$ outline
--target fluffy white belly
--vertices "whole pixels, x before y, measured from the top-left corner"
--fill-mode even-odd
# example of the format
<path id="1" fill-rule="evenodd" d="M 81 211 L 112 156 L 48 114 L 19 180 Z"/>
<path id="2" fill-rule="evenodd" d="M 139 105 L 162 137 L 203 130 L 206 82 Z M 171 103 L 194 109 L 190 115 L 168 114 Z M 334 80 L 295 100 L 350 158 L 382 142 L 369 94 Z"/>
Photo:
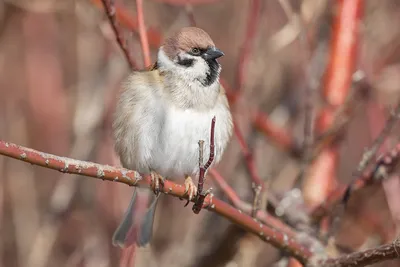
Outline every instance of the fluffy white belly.
<path id="1" fill-rule="evenodd" d="M 154 170 L 163 176 L 171 178 L 185 176 L 183 175 L 197 176 L 199 171 L 199 140 L 204 140 L 204 162 L 208 160 L 210 150 L 209 146 L 212 117 L 216 115 L 215 138 L 215 156 L 213 164 L 218 163 L 227 144 L 229 127 L 228 121 L 230 117 L 229 111 L 225 110 L 218 106 L 212 110 L 205 112 L 200 112 L 192 110 L 184 110 L 172 107 L 166 110 L 165 120 L 151 152 L 151 159 L 148 163 L 150 168 Z"/>

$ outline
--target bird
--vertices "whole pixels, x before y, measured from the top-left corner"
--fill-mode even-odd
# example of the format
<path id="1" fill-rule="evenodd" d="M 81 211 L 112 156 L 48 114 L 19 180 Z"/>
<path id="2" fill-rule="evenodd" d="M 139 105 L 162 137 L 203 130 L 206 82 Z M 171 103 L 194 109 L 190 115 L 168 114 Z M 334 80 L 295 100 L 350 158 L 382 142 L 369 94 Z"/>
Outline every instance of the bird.
<path id="1" fill-rule="evenodd" d="M 184 179 L 185 191 L 190 201 L 197 195 L 197 188 L 193 180 L 199 176 L 199 141 L 204 140 L 203 155 L 207 160 L 210 152 L 211 121 L 215 115 L 215 155 L 211 167 L 220 161 L 232 135 L 233 121 L 225 90 L 219 80 L 222 65 L 217 60 L 225 54 L 216 47 L 209 34 L 202 29 L 195 27 L 183 27 L 165 40 L 158 50 L 156 62 L 150 69 L 132 72 L 122 84 L 118 98 L 112 126 L 115 150 L 119 156 L 122 166 L 138 172 L 142 175 L 150 175 L 155 195 L 148 189 L 136 187 L 123 219 L 113 235 L 113 245 L 125 248 L 135 244 L 143 247 L 151 241 L 154 217 L 158 199 L 159 188 L 165 179 Z M 147 198 L 146 208 L 140 208 L 140 195 Z"/>

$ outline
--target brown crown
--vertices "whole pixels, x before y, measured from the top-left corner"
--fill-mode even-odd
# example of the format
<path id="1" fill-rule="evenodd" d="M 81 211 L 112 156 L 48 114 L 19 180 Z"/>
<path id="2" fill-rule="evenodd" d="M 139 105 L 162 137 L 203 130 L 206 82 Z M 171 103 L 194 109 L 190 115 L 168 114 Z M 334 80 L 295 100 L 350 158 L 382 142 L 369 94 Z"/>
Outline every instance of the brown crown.
<path id="1" fill-rule="evenodd" d="M 186 51 L 186 52 L 190 51 L 194 47 L 202 49 L 205 49 L 211 46 L 215 46 L 210 36 L 203 30 L 199 28 L 195 27 L 184 27 L 179 31 L 165 40 L 164 45 L 164 51 L 171 59 L 175 57 L 180 50 Z"/>

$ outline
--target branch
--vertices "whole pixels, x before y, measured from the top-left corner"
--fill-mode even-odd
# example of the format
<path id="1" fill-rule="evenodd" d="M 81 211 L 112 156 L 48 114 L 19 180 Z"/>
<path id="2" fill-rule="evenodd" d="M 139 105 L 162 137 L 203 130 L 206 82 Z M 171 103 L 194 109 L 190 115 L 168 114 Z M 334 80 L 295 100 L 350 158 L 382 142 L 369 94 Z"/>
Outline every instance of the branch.
<path id="1" fill-rule="evenodd" d="M 122 50 L 125 57 L 129 65 L 132 70 L 138 69 L 136 64 L 132 58 L 126 44 L 125 40 L 123 40 L 120 30 L 117 25 L 117 22 L 115 13 L 114 0 L 101 0 L 106 14 L 108 18 L 113 30 L 118 44 Z"/>
<path id="2" fill-rule="evenodd" d="M 234 207 L 245 213 L 250 214 L 252 211 L 252 205 L 240 199 L 236 192 L 228 184 L 222 176 L 215 169 L 211 169 L 210 174 L 213 178 L 214 181 L 227 197 Z M 291 236 L 295 236 L 295 231 L 287 225 L 280 220 L 275 217 L 270 215 L 269 213 L 264 210 L 257 210 L 257 211 L 254 217 L 258 220 Z"/>
<path id="3" fill-rule="evenodd" d="M 261 132 L 284 150 L 288 152 L 295 157 L 299 157 L 301 153 L 300 148 L 296 144 L 292 136 L 283 128 L 281 128 L 276 125 L 269 119 L 267 115 L 257 110 L 253 116 L 253 122 L 256 128 Z"/>
<path id="4" fill-rule="evenodd" d="M 356 252 L 333 259 L 320 260 L 316 266 L 333 267 L 342 267 L 355 266 L 359 267 L 366 266 L 376 263 L 397 258 L 400 258 L 400 238 L 397 238 L 394 242 L 390 244 L 386 244 L 373 249 L 369 249 L 364 251 Z"/>
<path id="5" fill-rule="evenodd" d="M 144 19 L 143 4 L 143 0 L 136 0 L 137 16 L 138 20 L 139 32 L 142 50 L 144 63 L 145 67 L 149 67 L 151 65 L 151 61 L 149 44 L 147 36 L 146 27 Z"/>
<path id="6" fill-rule="evenodd" d="M 120 168 L 67 158 L 45 153 L 0 140 L 0 154 L 29 163 L 66 173 L 82 175 L 99 179 L 123 183 L 132 186 L 137 186 L 151 188 L 151 181 L 150 177 L 143 178 L 134 171 L 122 168 Z M 313 254 L 310 250 L 291 238 L 286 234 L 278 231 L 261 223 L 257 220 L 245 214 L 210 194 L 205 199 L 203 207 L 224 217 L 244 229 L 256 235 L 261 239 L 279 249 L 287 251 L 291 255 L 305 265 Z M 165 180 L 164 185 L 161 190 L 161 192 L 181 198 L 187 199 L 184 186 Z"/>
<path id="7" fill-rule="evenodd" d="M 338 8 L 335 16 L 333 34 L 331 42 L 328 65 L 324 75 L 322 93 L 326 106 L 319 111 L 315 124 L 316 134 L 324 133 L 333 126 L 335 119 L 335 111 L 346 103 L 346 99 L 350 98 L 350 90 L 352 82 L 352 78 L 358 54 L 359 28 L 364 2 L 360 0 L 343 0 L 335 2 Z M 334 143 L 323 149 L 319 155 L 314 160 L 309 168 L 308 173 L 303 184 L 303 192 L 307 203 L 311 206 L 319 204 L 326 199 L 330 189 L 330 185 L 336 182 L 337 171 L 337 167 L 339 160 L 339 152 L 337 144 Z"/>
<path id="8" fill-rule="evenodd" d="M 234 132 L 240 146 L 243 155 L 245 159 L 246 165 L 252 180 L 257 185 L 263 187 L 263 181 L 259 175 L 258 175 L 253 157 L 253 155 L 244 138 L 239 128 L 238 127 L 237 123 L 234 122 Z"/>
<path id="9" fill-rule="evenodd" d="M 211 122 L 210 137 L 210 141 L 209 158 L 205 165 L 204 163 L 203 165 L 204 140 L 199 140 L 199 171 L 198 188 L 198 192 L 195 203 L 192 209 L 194 213 L 198 214 L 200 211 L 203 205 L 205 197 L 211 192 L 211 188 L 205 192 L 203 192 L 203 187 L 206 173 L 208 169 L 211 165 L 214 160 L 215 146 L 215 127 L 216 117 L 214 116 Z"/>
<path id="10" fill-rule="evenodd" d="M 361 174 L 367 167 L 370 163 L 371 162 L 373 157 L 377 152 L 380 147 L 390 133 L 393 128 L 400 118 L 400 101 L 395 108 L 391 113 L 389 118 L 387 120 L 384 127 L 369 149 L 365 151 L 359 164 L 357 170 L 357 175 Z"/>
<path id="11" fill-rule="evenodd" d="M 138 18 L 132 15 L 131 15 L 129 11 L 120 3 L 116 3 L 114 7 L 115 9 L 115 14 L 117 22 L 121 25 L 127 29 L 132 32 L 138 33 L 139 31 Z M 147 31 L 147 36 L 149 40 L 149 45 L 154 48 L 158 48 L 161 44 L 162 38 L 161 34 L 157 29 L 149 27 Z M 103 0 L 90 0 L 98 7 L 104 9 L 104 5 L 102 3 Z"/>
<path id="12" fill-rule="evenodd" d="M 342 200 L 346 201 L 350 195 L 350 193 L 354 192 L 363 188 L 367 185 L 375 182 L 380 181 L 388 176 L 395 168 L 399 162 L 400 158 L 400 144 L 397 144 L 392 150 L 386 153 L 377 160 L 374 166 L 370 169 L 364 170 L 364 172 L 346 189 L 342 187 L 338 189 L 333 191 L 328 198 L 326 202 L 315 208 L 311 212 L 311 216 L 316 219 L 320 219 L 321 217 L 326 215 L 335 206 Z"/>
<path id="13" fill-rule="evenodd" d="M 362 13 L 364 5 L 364 1 L 358 0 L 340 0 L 342 1 L 337 1 L 338 9 L 337 15 L 335 20 L 329 62 L 324 79 L 323 95 L 327 103 L 333 107 L 336 107 L 342 105 L 348 97 L 354 68 L 358 54 L 359 30 L 360 21 L 362 17 Z"/>
<path id="14" fill-rule="evenodd" d="M 240 94 L 243 90 L 245 79 L 245 73 L 250 56 L 251 56 L 252 48 L 257 31 L 259 23 L 260 12 L 261 2 L 260 0 L 250 0 L 248 13 L 247 18 L 247 22 L 245 36 L 243 39 L 244 40 L 241 46 L 239 54 L 240 55 L 239 60 L 236 71 L 236 83 L 235 87 L 236 93 Z"/>

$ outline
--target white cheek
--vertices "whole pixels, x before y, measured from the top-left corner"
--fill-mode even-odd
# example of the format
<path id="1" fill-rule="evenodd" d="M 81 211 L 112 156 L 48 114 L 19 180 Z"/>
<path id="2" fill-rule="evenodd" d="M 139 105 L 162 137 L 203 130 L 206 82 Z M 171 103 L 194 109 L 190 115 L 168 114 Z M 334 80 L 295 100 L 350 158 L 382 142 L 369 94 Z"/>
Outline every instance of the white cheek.
<path id="1" fill-rule="evenodd" d="M 204 59 L 196 57 L 182 53 L 179 56 L 182 58 L 186 58 L 195 59 L 193 66 L 189 67 L 181 66 L 174 62 L 169 59 L 164 52 L 163 49 L 160 49 L 158 55 L 158 60 L 160 64 L 160 68 L 174 73 L 178 74 L 186 80 L 191 81 L 197 80 L 204 79 L 210 70 L 208 65 Z"/>
<path id="2" fill-rule="evenodd" d="M 186 75 L 194 79 L 201 79 L 206 77 L 207 73 L 209 73 L 210 70 L 208 65 L 204 59 L 197 57 L 186 56 L 186 58 L 194 58 L 194 62 L 193 66 L 189 67 L 181 67 L 183 68 Z"/>

